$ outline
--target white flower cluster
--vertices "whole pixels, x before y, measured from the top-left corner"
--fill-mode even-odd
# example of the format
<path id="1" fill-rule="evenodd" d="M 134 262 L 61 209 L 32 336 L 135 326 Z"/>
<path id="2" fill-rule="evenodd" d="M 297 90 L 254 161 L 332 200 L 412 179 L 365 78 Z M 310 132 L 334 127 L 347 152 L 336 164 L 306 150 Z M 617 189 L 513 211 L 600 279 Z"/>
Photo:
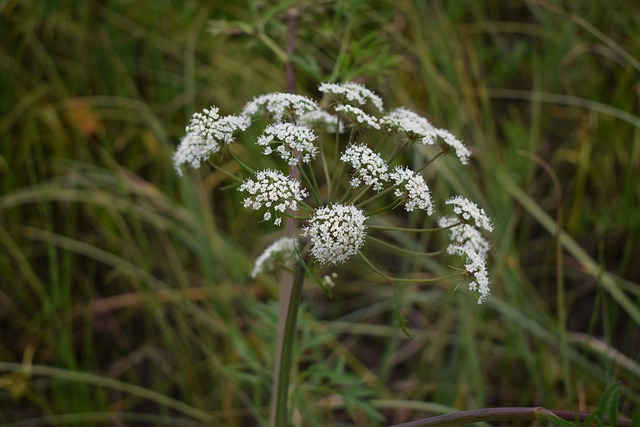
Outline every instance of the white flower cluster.
<path id="1" fill-rule="evenodd" d="M 469 221 L 473 219 L 477 227 L 483 228 L 489 232 L 493 231 L 493 225 L 483 209 L 479 208 L 476 204 L 461 196 L 455 196 L 448 199 L 445 203 L 453 206 L 453 209 L 456 214 L 462 217 L 465 221 Z"/>
<path id="2" fill-rule="evenodd" d="M 316 102 L 306 97 L 299 95 L 287 93 L 269 93 L 257 97 L 245 105 L 241 115 L 247 117 L 252 117 L 262 112 L 266 112 L 272 115 L 275 122 L 280 122 L 284 120 L 285 116 L 288 118 L 294 118 L 299 117 L 308 112 L 317 110 L 319 107 Z"/>
<path id="3" fill-rule="evenodd" d="M 483 210 L 474 203 L 461 196 L 454 196 L 445 202 L 452 205 L 457 216 L 442 217 L 438 222 L 440 227 L 449 228 L 451 244 L 446 248 L 449 254 L 462 256 L 466 258 L 465 270 L 474 278 L 469 285 L 470 290 L 477 291 L 480 295 L 477 303 L 482 303 L 490 292 L 486 261 L 490 247 L 489 243 L 483 236 L 478 228 L 483 228 L 489 232 L 493 231 L 493 226 Z"/>
<path id="4" fill-rule="evenodd" d="M 311 128 L 320 129 L 332 134 L 339 133 L 345 133 L 346 130 L 344 125 L 337 116 L 330 114 L 323 110 L 315 110 L 304 114 L 299 118 L 299 122 Z"/>
<path id="5" fill-rule="evenodd" d="M 381 128 L 377 118 L 368 114 L 361 109 L 347 104 L 336 105 L 335 110 L 337 113 L 341 113 L 351 121 L 360 125 L 366 125 L 372 128 L 377 129 Z"/>
<path id="6" fill-rule="evenodd" d="M 461 256 L 466 256 L 465 270 L 474 278 L 469 284 L 469 289 L 472 291 L 476 291 L 480 294 L 478 300 L 478 304 L 482 304 L 490 293 L 489 280 L 486 264 L 486 260 L 478 254 L 468 245 L 450 245 L 451 251 Z"/>
<path id="7" fill-rule="evenodd" d="M 186 128 L 187 133 L 191 133 L 200 137 L 206 140 L 214 140 L 218 142 L 227 144 L 234 141 L 234 133 L 246 130 L 250 123 L 246 117 L 242 116 L 236 116 L 232 115 L 221 117 L 219 116 L 217 107 L 211 107 L 208 109 L 204 109 L 202 113 L 194 113 L 191 122 Z"/>
<path id="8" fill-rule="evenodd" d="M 351 165 L 356 170 L 350 182 L 351 186 L 355 188 L 361 185 L 362 181 L 367 185 L 371 185 L 374 191 L 381 191 L 383 188 L 383 183 L 389 179 L 388 170 L 388 166 L 384 160 L 376 153 L 364 144 L 350 144 L 343 153 L 340 160 Z"/>
<path id="9" fill-rule="evenodd" d="M 388 113 L 387 115 L 380 119 L 380 123 L 386 131 L 397 133 L 405 133 L 410 140 L 417 140 L 426 145 L 431 145 L 435 143 L 437 137 L 436 130 L 427 119 L 408 109 L 404 108 L 397 108 Z"/>
<path id="10" fill-rule="evenodd" d="M 379 96 L 361 84 L 350 82 L 339 84 L 331 83 L 324 83 L 319 86 L 319 91 L 327 94 L 331 94 L 341 99 L 351 102 L 355 102 L 361 106 L 366 105 L 369 101 L 379 112 L 383 112 L 383 101 Z"/>
<path id="11" fill-rule="evenodd" d="M 464 165 L 468 164 L 468 162 L 471 152 L 467 147 L 452 134 L 448 131 L 443 129 L 437 129 L 435 132 L 440 139 L 448 146 L 454 149 L 461 163 Z"/>
<path id="12" fill-rule="evenodd" d="M 317 153 L 317 149 L 313 142 L 318 138 L 311 129 L 306 126 L 283 122 L 269 125 L 258 139 L 257 144 L 264 147 L 263 154 L 270 155 L 273 151 L 272 142 L 283 142 L 275 150 L 280 156 L 284 160 L 291 166 L 296 165 L 298 160 L 294 154 L 294 151 L 298 151 L 304 163 L 308 163 L 314 158 Z"/>
<path id="13" fill-rule="evenodd" d="M 174 166 L 178 174 L 182 176 L 181 165 L 188 164 L 196 169 L 213 154 L 217 153 L 220 149 L 220 144 L 229 144 L 235 140 L 234 135 L 237 132 L 246 130 L 251 123 L 246 117 L 233 115 L 220 117 L 218 108 L 213 106 L 208 109 L 204 109 L 202 113 L 197 113 L 193 114 L 191 122 L 186 128 L 187 133 L 180 143 L 173 157 Z"/>
<path id="14" fill-rule="evenodd" d="M 389 197 L 392 190 L 395 200 L 386 207 L 403 205 L 407 212 L 422 210 L 428 215 L 434 215 L 434 205 L 431 192 L 422 175 L 405 166 L 390 167 L 385 158 L 366 143 L 354 143 L 353 138 L 359 133 L 351 132 L 346 148 L 343 144 L 346 138 L 335 134 L 334 143 L 326 145 L 336 149 L 335 153 L 319 153 L 316 131 L 342 135 L 350 123 L 354 130 L 368 129 L 367 137 L 376 129 L 381 133 L 399 135 L 409 142 L 438 147 L 442 153 L 454 152 L 463 164 L 467 164 L 471 153 L 467 147 L 447 130 L 435 128 L 427 119 L 406 108 L 397 108 L 385 113 L 382 98 L 359 83 L 322 83 L 318 89 L 334 101 L 331 105 L 335 116 L 320 108 L 317 102 L 303 96 L 286 93 L 269 93 L 255 98 L 246 104 L 239 116 L 220 116 L 218 108 L 214 107 L 195 113 L 173 157 L 177 172 L 182 175 L 181 166 L 187 164 L 195 168 L 233 141 L 237 132 L 247 130 L 255 116 L 261 115 L 270 121 L 256 141 L 266 155 L 274 154 L 291 166 L 298 166 L 308 188 L 283 172 L 271 169 L 261 170 L 243 181 L 239 188 L 246 196 L 243 200 L 244 207 L 264 211 L 263 219 L 281 226 L 282 218 L 300 207 L 314 209 L 302 202 L 313 192 L 315 202 L 328 198 L 327 205 L 315 209 L 307 218 L 301 234 L 310 241 L 310 253 L 319 264 L 340 264 L 358 254 L 365 242 L 367 232 L 365 211 L 350 204 L 357 199 L 362 207 L 378 197 Z M 479 304 L 484 301 L 490 291 L 486 262 L 490 247 L 481 230 L 492 231 L 494 227 L 484 211 L 464 197 L 456 196 L 445 200 L 455 214 L 439 218 L 438 224 L 449 231 L 450 243 L 446 250 L 449 254 L 463 257 L 466 277 L 470 279 L 469 288 L 479 293 Z M 257 259 L 252 272 L 253 277 L 294 260 L 297 242 L 294 237 L 285 237 L 271 244 Z M 347 203 L 330 203 L 342 197 L 332 190 L 345 188 L 336 178 L 342 178 L 341 169 L 328 164 L 336 156 L 352 169 L 349 186 L 369 188 L 378 193 L 367 200 L 364 192 L 348 192 L 343 198 Z M 308 166 L 320 154 L 329 154 L 322 157 L 322 168 Z M 394 159 L 403 145 L 384 151 Z M 250 166 L 240 162 L 241 166 L 251 172 Z M 376 202 L 379 209 L 384 210 L 384 204 Z M 317 177 L 316 171 L 322 171 L 325 176 Z"/>
<path id="15" fill-rule="evenodd" d="M 471 154 L 470 150 L 450 132 L 444 129 L 435 128 L 428 120 L 420 116 L 416 113 L 406 108 L 398 108 L 393 110 L 378 121 L 386 131 L 397 133 L 403 133 L 411 140 L 416 140 L 421 142 L 426 145 L 432 145 L 439 141 L 447 147 L 452 147 L 462 164 L 466 165 Z"/>
<path id="16" fill-rule="evenodd" d="M 268 209 L 262 218 L 267 221 L 271 220 L 272 211 L 284 213 L 286 209 L 297 210 L 297 203 L 303 200 L 308 194 L 305 190 L 300 188 L 300 182 L 285 176 L 282 172 L 267 169 L 256 172 L 256 182 L 250 178 L 244 181 L 238 190 L 249 193 L 250 197 L 246 197 L 243 201 L 244 208 L 250 207 L 255 210 L 265 207 Z M 282 220 L 282 216 L 277 216 L 273 224 L 280 225 Z"/>
<path id="17" fill-rule="evenodd" d="M 342 263 L 354 255 L 356 255 L 365 242 L 366 230 L 364 223 L 366 218 L 362 211 L 351 205 L 336 204 L 319 208 L 309 220 L 308 226 L 303 229 L 303 236 L 310 237 L 311 243 L 310 251 L 320 264 L 325 264 L 329 263 L 336 264 Z"/>
<path id="18" fill-rule="evenodd" d="M 294 257 L 296 246 L 297 248 L 297 239 L 289 237 L 285 237 L 277 240 L 267 247 L 263 252 L 256 260 L 251 275 L 254 278 L 261 273 L 273 270 L 280 266 L 285 265 L 288 261 Z"/>
<path id="19" fill-rule="evenodd" d="M 418 209 L 425 210 L 428 215 L 432 215 L 434 210 L 432 200 L 429 189 L 423 177 L 419 174 L 406 167 L 397 166 L 390 175 L 390 178 L 395 181 L 395 186 L 394 195 L 399 198 L 405 200 L 405 209 L 409 212 Z"/>
<path id="20" fill-rule="evenodd" d="M 216 140 L 206 140 L 195 134 L 191 133 L 187 133 L 182 139 L 178 147 L 173 155 L 173 161 L 175 169 L 178 175 L 182 176 L 183 174 L 181 166 L 188 163 L 192 168 L 197 168 L 212 155 L 216 153 L 220 150 L 220 146 Z"/>

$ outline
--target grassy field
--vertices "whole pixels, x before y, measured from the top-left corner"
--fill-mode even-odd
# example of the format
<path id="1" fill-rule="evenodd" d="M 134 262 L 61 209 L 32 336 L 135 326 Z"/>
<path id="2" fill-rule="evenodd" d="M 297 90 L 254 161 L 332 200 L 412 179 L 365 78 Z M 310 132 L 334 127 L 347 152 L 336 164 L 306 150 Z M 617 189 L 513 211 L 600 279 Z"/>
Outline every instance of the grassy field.
<path id="1" fill-rule="evenodd" d="M 492 294 L 483 306 L 471 294 L 448 285 L 405 285 L 399 288 L 401 311 L 413 339 L 407 339 L 394 319 L 394 292 L 360 261 L 344 265 L 332 301 L 311 284 L 304 290 L 293 385 L 293 418 L 296 425 L 390 425 L 451 411 L 499 406 L 518 406 L 593 412 L 608 386 L 619 385 L 619 415 L 630 417 L 640 401 L 640 7 L 634 1 L 523 1 L 305 0 L 142 2 L 94 1 L 0 1 L 0 366 L 0 426 L 39 425 L 264 425 L 268 419 L 280 284 L 267 276 L 250 279 L 253 261 L 278 229 L 242 208 L 241 194 L 226 187 L 225 175 L 206 166 L 181 178 L 174 171 L 172 155 L 193 113 L 215 103 L 225 115 L 237 113 L 256 95 L 288 89 L 284 68 L 290 7 L 297 6 L 295 49 L 296 92 L 316 98 L 319 82 L 359 80 L 381 95 L 387 105 L 409 107 L 460 137 L 474 151 L 470 167 L 460 169 L 452 162 L 442 162 L 432 191 L 468 195 L 481 204 L 495 222 L 490 259 Z M 401 275 L 430 266 L 393 258 Z M 259 149 L 247 144 L 242 154 L 259 157 Z"/>

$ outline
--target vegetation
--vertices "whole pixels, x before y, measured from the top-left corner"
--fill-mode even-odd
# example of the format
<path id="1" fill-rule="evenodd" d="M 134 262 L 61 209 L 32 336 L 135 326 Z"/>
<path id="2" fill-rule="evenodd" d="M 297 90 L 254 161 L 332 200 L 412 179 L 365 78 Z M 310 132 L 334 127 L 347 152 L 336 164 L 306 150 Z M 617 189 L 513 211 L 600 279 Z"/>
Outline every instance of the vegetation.
<path id="1" fill-rule="evenodd" d="M 2 87 L 0 127 L 0 419 L 3 425 L 264 425 L 269 418 L 279 282 L 265 275 L 250 279 L 253 261 L 278 229 L 243 210 L 240 193 L 225 186 L 223 173 L 207 167 L 180 179 L 170 160 L 192 113 L 215 103 L 225 115 L 236 112 L 257 94 L 287 90 L 286 46 L 295 9 L 295 91 L 316 97 L 319 82 L 362 80 L 390 105 L 406 105 L 453 132 L 474 150 L 470 168 L 460 169 L 452 162 L 441 162 L 432 190 L 473 196 L 495 221 L 490 262 L 493 294 L 479 307 L 474 296 L 449 284 L 405 284 L 398 288 L 401 311 L 411 340 L 401 331 L 395 316 L 394 291 L 361 263 L 344 264 L 331 300 L 315 285 L 304 288 L 291 384 L 294 425 L 390 425 L 456 411 L 492 407 L 533 407 L 590 413 L 599 410 L 597 420 L 640 416 L 640 202 L 640 37 L 640 9 L 633 1 L 458 1 L 264 0 L 127 2 L 119 0 L 93 2 L 8 0 L 0 3 L 0 76 Z M 405 274 L 430 266 L 398 257 L 385 259 Z M 427 245 L 418 239 L 406 245 Z"/>

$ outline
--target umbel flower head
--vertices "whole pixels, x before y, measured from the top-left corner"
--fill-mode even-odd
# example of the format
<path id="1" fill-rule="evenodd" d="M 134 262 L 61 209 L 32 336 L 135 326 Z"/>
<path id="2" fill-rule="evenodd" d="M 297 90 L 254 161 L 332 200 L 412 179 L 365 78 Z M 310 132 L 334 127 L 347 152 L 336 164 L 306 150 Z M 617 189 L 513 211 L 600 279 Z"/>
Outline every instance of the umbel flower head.
<path id="1" fill-rule="evenodd" d="M 339 264 L 356 255 L 365 242 L 366 230 L 364 223 L 366 218 L 362 211 L 353 206 L 340 204 L 318 208 L 309 221 L 308 227 L 303 228 L 303 235 L 310 238 L 311 244 L 310 251 L 320 264 Z"/>
<path id="2" fill-rule="evenodd" d="M 273 271 L 276 267 L 284 265 L 291 261 L 295 256 L 295 250 L 297 246 L 297 238 L 283 237 L 270 244 L 256 260 L 251 275 L 254 279 L 259 274 L 269 271 Z"/>
<path id="3" fill-rule="evenodd" d="M 406 108 L 396 108 L 383 117 L 380 122 L 384 129 L 390 132 L 405 134 L 409 140 L 415 140 L 427 145 L 431 145 L 435 143 L 437 137 L 436 128 L 431 125 L 428 120 L 420 116 L 416 113 Z"/>
<path id="4" fill-rule="evenodd" d="M 305 163 L 309 163 L 315 156 L 317 152 L 314 142 L 317 138 L 313 131 L 306 126 L 289 123 L 276 123 L 268 125 L 262 136 L 259 137 L 257 144 L 264 147 L 263 154 L 270 155 L 273 151 L 273 145 L 278 146 L 275 150 L 283 160 L 287 161 L 289 165 L 296 165 L 299 159 L 293 154 L 297 151 L 300 155 L 300 159 Z"/>
<path id="5" fill-rule="evenodd" d="M 256 211 L 264 207 L 268 208 L 264 214 L 263 219 L 268 222 L 271 218 L 272 212 L 276 213 L 275 225 L 280 225 L 282 220 L 281 216 L 277 216 L 277 212 L 283 213 L 288 209 L 297 210 L 297 203 L 303 200 L 309 194 L 305 190 L 300 187 L 300 182 L 286 176 L 281 172 L 273 170 L 264 170 L 256 172 L 256 181 L 250 178 L 244 181 L 238 190 L 249 193 L 249 197 L 246 197 L 243 202 L 245 208 L 250 207 Z"/>
<path id="6" fill-rule="evenodd" d="M 432 215 L 434 211 L 431 197 L 429 189 L 422 176 L 418 174 L 406 167 L 397 166 L 389 176 L 395 183 L 394 195 L 404 201 L 406 211 L 410 212 L 416 209 L 420 209 L 426 211 L 428 215 Z"/>
<path id="7" fill-rule="evenodd" d="M 379 96 L 361 84 L 351 82 L 339 84 L 333 83 L 324 83 L 319 86 L 319 91 L 328 94 L 334 95 L 339 100 L 344 103 L 357 104 L 360 106 L 364 106 L 371 103 L 379 112 L 383 112 L 383 101 Z"/>
<path id="8" fill-rule="evenodd" d="M 483 236 L 478 228 L 483 228 L 488 231 L 492 231 L 493 227 L 485 212 L 474 203 L 461 196 L 455 196 L 447 199 L 446 204 L 452 205 L 455 216 L 441 217 L 438 222 L 439 226 L 450 230 L 450 243 L 447 249 L 447 253 L 461 256 L 466 261 L 465 270 L 472 279 L 469 284 L 469 289 L 480 293 L 478 303 L 482 303 L 490 293 L 489 280 L 486 264 L 486 260 L 490 247 L 489 243 Z"/>
<path id="9" fill-rule="evenodd" d="M 357 107 L 347 104 L 343 104 L 335 106 L 335 111 L 340 114 L 346 118 L 356 127 L 367 127 L 375 129 L 380 129 L 381 127 L 376 117 L 372 116 L 368 114 L 363 110 Z"/>
<path id="10" fill-rule="evenodd" d="M 479 293 L 478 304 L 482 303 L 490 293 L 488 273 L 487 272 L 485 259 L 477 253 L 468 245 L 453 245 L 449 248 L 455 253 L 466 258 L 465 269 L 466 271 L 472 278 L 469 284 L 469 289 Z"/>
<path id="11" fill-rule="evenodd" d="M 448 246 L 447 251 L 450 254 L 457 254 L 455 247 L 461 245 L 467 246 L 481 257 L 486 258 L 490 248 L 490 244 L 476 227 L 462 222 L 456 216 L 449 216 L 439 218 L 438 225 L 443 228 L 449 229 L 450 233 L 449 239 L 452 243 Z"/>
<path id="12" fill-rule="evenodd" d="M 232 143 L 235 139 L 234 134 L 240 131 L 246 130 L 250 124 L 250 120 L 242 116 L 231 116 L 220 117 L 218 108 L 214 106 L 208 109 L 204 109 L 202 113 L 195 113 L 192 118 L 191 122 L 186 128 L 187 134 L 182 140 L 173 157 L 175 167 L 178 174 L 182 176 L 181 166 L 185 164 L 190 164 L 193 168 L 197 168 L 205 161 L 220 150 L 220 145 Z"/>
<path id="13" fill-rule="evenodd" d="M 455 196 L 450 198 L 446 202 L 446 204 L 453 205 L 454 212 L 460 216 L 465 222 L 473 220 L 476 226 L 484 229 L 490 232 L 494 230 L 490 220 L 483 209 L 479 208 L 476 204 L 461 196 Z"/>
<path id="14" fill-rule="evenodd" d="M 413 144 L 439 149 L 441 154 L 454 153 L 464 165 L 468 162 L 471 151 L 448 130 L 435 128 L 426 118 L 404 107 L 385 111 L 381 98 L 363 85 L 356 83 L 322 83 L 318 89 L 331 101 L 328 106 L 333 115 L 322 109 L 316 101 L 303 96 L 285 93 L 270 93 L 256 97 L 246 104 L 239 116 L 220 116 L 218 108 L 211 107 L 194 115 L 174 155 L 174 165 L 180 175 L 185 164 L 196 168 L 220 151 L 250 126 L 263 126 L 259 137 L 250 142 L 258 145 L 263 155 L 257 172 L 247 163 L 240 159 L 235 150 L 227 150 L 243 170 L 226 173 L 240 183 L 238 190 L 244 194 L 244 208 L 261 211 L 263 220 L 280 227 L 284 217 L 294 218 L 303 228 L 274 242 L 256 260 L 252 276 L 298 261 L 297 250 L 305 260 L 308 255 L 318 264 L 315 268 L 341 264 L 359 254 L 377 273 L 390 281 L 401 280 L 387 275 L 384 270 L 394 270 L 393 264 L 376 270 L 363 250 L 368 233 L 380 233 L 381 243 L 393 244 L 384 240 L 401 229 L 377 225 L 407 223 L 402 219 L 376 221 L 368 228 L 365 224 L 368 218 L 377 215 L 411 215 L 426 220 L 434 214 L 436 206 L 444 199 L 452 212 L 437 219 L 438 225 L 449 235 L 448 254 L 462 258 L 463 268 L 456 276 L 465 278 L 470 289 L 479 293 L 479 303 L 485 300 L 490 291 L 486 262 L 490 247 L 482 232 L 492 232 L 493 226 L 485 211 L 461 195 L 447 198 L 433 193 L 422 173 L 402 164 L 402 151 Z M 300 180 L 292 178 L 294 169 L 299 172 Z M 422 167 L 427 168 L 439 155 Z M 417 229 L 404 229 L 413 233 Z"/>
<path id="15" fill-rule="evenodd" d="M 245 117 L 252 117 L 265 112 L 272 116 L 275 122 L 282 122 L 285 118 L 290 119 L 299 117 L 308 112 L 314 111 L 319 108 L 316 102 L 306 97 L 294 94 L 286 93 L 269 93 L 255 98 L 245 105 L 241 115 Z"/>
<path id="16" fill-rule="evenodd" d="M 410 110 L 405 108 L 396 108 L 378 121 L 384 129 L 390 132 L 404 134 L 408 140 L 413 141 L 420 142 L 425 145 L 433 145 L 439 142 L 443 147 L 443 151 L 447 152 L 451 149 L 453 149 L 463 165 L 467 165 L 471 154 L 470 150 L 452 134 L 448 130 L 434 128 L 429 121 Z"/>
<path id="17" fill-rule="evenodd" d="M 350 183 L 353 188 L 360 186 L 363 181 L 367 185 L 371 185 L 374 191 L 382 191 L 384 182 L 388 181 L 388 166 L 381 156 L 363 144 L 352 144 L 344 151 L 340 159 L 342 161 L 349 164 L 355 171 Z"/>
<path id="18" fill-rule="evenodd" d="M 195 169 L 199 167 L 202 163 L 208 159 L 214 154 L 220 151 L 220 146 L 216 140 L 207 140 L 194 133 L 187 133 L 182 139 L 178 147 L 173 156 L 173 160 L 176 171 L 180 177 L 183 175 L 182 169 L 182 165 L 188 164 Z"/>

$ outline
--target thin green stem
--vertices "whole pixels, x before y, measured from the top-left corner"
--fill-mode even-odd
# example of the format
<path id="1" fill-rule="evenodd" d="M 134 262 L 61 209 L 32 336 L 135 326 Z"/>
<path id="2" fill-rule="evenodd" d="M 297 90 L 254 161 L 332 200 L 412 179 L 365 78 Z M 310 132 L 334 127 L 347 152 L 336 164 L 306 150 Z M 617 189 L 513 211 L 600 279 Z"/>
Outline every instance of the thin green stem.
<path id="1" fill-rule="evenodd" d="M 442 157 L 446 154 L 444 151 L 440 151 L 439 153 L 419 168 L 418 168 L 416 172 L 419 173 L 432 163 L 434 162 L 441 157 Z"/>
<path id="2" fill-rule="evenodd" d="M 329 173 L 328 161 L 325 152 L 325 144 L 323 139 L 321 137 L 320 142 L 320 156 L 323 172 L 325 176 L 325 180 L 327 187 L 327 193 L 330 199 L 332 192 L 332 184 L 331 177 Z M 339 142 L 338 138 L 336 135 L 336 146 Z"/>
<path id="3" fill-rule="evenodd" d="M 236 181 L 241 182 L 243 182 L 243 179 L 223 168 L 216 164 L 214 161 L 208 160 L 207 163 L 217 170 Z"/>
<path id="4" fill-rule="evenodd" d="M 366 227 L 370 229 L 383 230 L 387 230 L 407 232 L 429 232 L 440 231 L 446 229 L 453 227 L 452 226 L 448 227 L 426 228 L 409 228 L 395 227 L 381 226 L 369 225 Z"/>
<path id="5" fill-rule="evenodd" d="M 284 427 L 288 426 L 288 389 L 292 364 L 292 356 L 296 330 L 298 312 L 305 274 L 304 260 L 301 256 L 298 262 L 288 305 L 285 323 L 284 335 L 280 355 L 280 367 L 278 379 L 278 386 L 276 391 L 275 422 L 275 427 Z"/>
<path id="6" fill-rule="evenodd" d="M 407 140 L 396 146 L 396 147 L 387 160 L 387 163 L 391 163 L 401 152 L 405 150 L 405 148 L 411 145 L 411 141 Z"/>
<path id="7" fill-rule="evenodd" d="M 355 194 L 351 195 L 349 195 L 348 202 L 346 203 L 355 205 L 360 198 L 372 187 L 371 185 L 367 185 L 357 190 Z M 346 196 L 344 199 L 347 200 Z"/>
<path id="8" fill-rule="evenodd" d="M 402 201 L 402 199 L 400 198 L 396 198 L 390 203 L 385 206 L 382 207 L 373 211 L 367 212 L 365 215 L 368 217 L 374 216 L 382 212 L 384 212 L 392 210 L 401 205 Z M 358 208 L 362 205 L 357 205 Z"/>
<path id="9" fill-rule="evenodd" d="M 312 196 L 314 200 L 317 205 L 321 205 L 321 198 L 318 187 L 317 180 L 313 171 L 313 168 L 309 167 L 309 174 L 306 173 L 301 164 L 299 170 L 303 179 L 307 184 Z"/>
<path id="10" fill-rule="evenodd" d="M 427 278 L 403 278 L 393 277 L 389 276 L 374 266 L 372 262 L 360 251 L 359 254 L 363 260 L 367 263 L 372 270 L 390 282 L 403 283 L 435 283 L 446 280 L 465 275 L 465 272 L 458 273 L 448 276 L 443 277 Z"/>
<path id="11" fill-rule="evenodd" d="M 395 189 L 398 185 L 399 184 L 395 184 L 391 186 L 378 193 L 377 193 L 364 201 L 359 203 L 357 206 L 360 207 L 370 202 L 371 202 Z"/>
<path id="12" fill-rule="evenodd" d="M 227 151 L 234 160 L 243 168 L 247 171 L 252 174 L 253 174 L 257 173 L 252 168 L 245 163 L 234 153 L 232 149 L 229 148 Z"/>
<path id="13" fill-rule="evenodd" d="M 366 237 L 368 240 L 372 240 L 382 245 L 390 248 L 401 253 L 417 256 L 431 256 L 438 255 L 444 252 L 444 250 L 442 250 L 431 252 L 426 252 L 414 251 L 402 248 L 402 247 L 394 245 L 383 240 L 370 235 Z"/>

